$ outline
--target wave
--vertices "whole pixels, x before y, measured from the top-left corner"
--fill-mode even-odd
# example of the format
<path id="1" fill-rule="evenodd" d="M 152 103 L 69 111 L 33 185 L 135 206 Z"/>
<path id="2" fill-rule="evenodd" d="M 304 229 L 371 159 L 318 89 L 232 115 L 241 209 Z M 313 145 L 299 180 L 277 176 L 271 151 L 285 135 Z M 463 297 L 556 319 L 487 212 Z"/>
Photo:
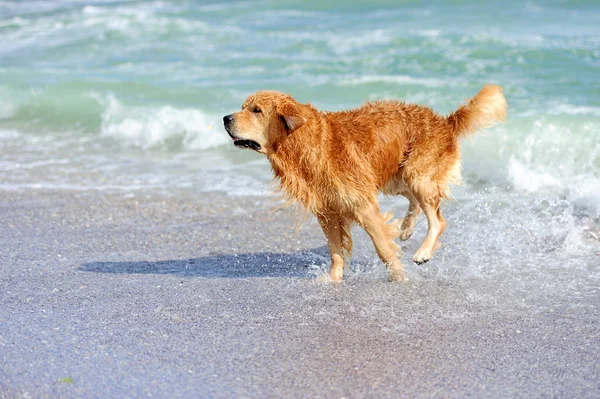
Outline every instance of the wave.
<path id="1" fill-rule="evenodd" d="M 579 106 L 568 104 L 560 104 L 550 109 L 549 113 L 552 114 L 582 115 L 588 115 L 600 117 L 600 107 L 588 106 Z"/>
<path id="2" fill-rule="evenodd" d="M 576 205 L 581 213 L 594 217 L 600 217 L 600 176 L 590 171 L 569 175 L 563 173 L 564 165 L 555 166 L 551 165 L 535 164 L 522 162 L 515 157 L 511 157 L 508 162 L 507 169 L 507 177 L 514 191 L 525 194 L 531 194 L 540 193 L 544 194 L 553 193 L 558 194 L 563 198 Z"/>
<path id="3" fill-rule="evenodd" d="M 22 135 L 19 131 L 12 129 L 7 130 L 1 129 L 0 130 L 0 138 L 3 139 L 16 139 L 21 137 Z"/>
<path id="4" fill-rule="evenodd" d="M 15 105 L 10 103 L 0 102 L 0 120 L 7 119 L 13 116 L 15 112 Z"/>
<path id="5" fill-rule="evenodd" d="M 530 193 L 539 191 L 545 189 L 555 189 L 562 186 L 562 182 L 555 176 L 547 170 L 539 170 L 542 168 L 529 168 L 528 166 L 514 158 L 511 158 L 508 163 L 507 171 L 508 173 L 508 177 L 515 187 L 520 191 Z"/>
<path id="6" fill-rule="evenodd" d="M 142 7 L 138 6 L 134 7 L 121 7 L 109 9 L 90 5 L 85 6 L 81 11 L 84 19 L 83 26 L 105 28 L 118 31 L 124 34 L 136 34 L 148 30 L 155 32 L 165 33 L 178 31 L 184 33 L 197 32 L 204 32 L 208 30 L 208 25 L 202 21 L 170 15 L 160 15 L 155 11 L 165 4 L 159 3 L 148 3 Z"/>
<path id="7" fill-rule="evenodd" d="M 375 83 L 392 83 L 400 85 L 415 85 L 435 88 L 440 87 L 456 86 L 467 85 L 466 81 L 459 79 L 447 79 L 425 78 L 421 78 L 404 75 L 362 75 L 364 76 L 350 77 L 343 78 L 338 82 L 342 85 L 359 85 Z"/>
<path id="8" fill-rule="evenodd" d="M 600 126 L 591 118 L 582 118 L 570 115 L 550 116 L 520 118 L 484 132 L 472 139 L 463 141 L 461 145 L 463 156 L 464 174 L 469 182 L 491 187 L 505 187 L 510 191 L 522 194 L 550 194 L 559 195 L 579 205 L 586 214 L 600 216 L 600 137 L 598 133 Z"/>
<path id="9" fill-rule="evenodd" d="M 191 108 L 176 108 L 169 105 L 158 107 L 141 106 L 135 107 L 127 107 L 117 100 L 115 96 L 110 95 L 100 101 L 105 103 L 106 109 L 103 113 L 100 133 L 104 136 L 110 137 L 125 145 L 144 149 L 161 148 L 196 150 L 202 150 L 226 144 L 230 140 L 221 127 L 220 117 L 208 114 L 200 110 Z"/>
<path id="10" fill-rule="evenodd" d="M 148 105 L 124 103 L 118 95 L 105 91 L 99 92 L 85 84 L 73 84 L 38 91 L 20 96 L 16 91 L 10 91 L 0 102 L 0 120 L 3 130 L 0 137 L 7 132 L 31 133 L 36 137 L 52 136 L 57 138 L 56 143 L 81 140 L 99 135 L 113 140 L 118 146 L 145 149 L 186 150 L 204 150 L 229 143 L 229 139 L 222 126 L 221 115 L 194 107 L 181 107 L 165 102 L 154 105 Z M 142 91 L 133 94 L 142 96 L 146 93 Z"/>
<path id="11" fill-rule="evenodd" d="M 206 38 L 198 43 L 208 43 L 209 39 L 217 39 L 222 36 L 240 30 L 235 26 L 214 26 L 200 18 L 192 18 L 179 6 L 158 1 L 150 1 L 136 4 L 98 5 L 73 4 L 68 8 L 64 3 L 60 12 L 47 14 L 39 13 L 28 14 L 24 11 L 10 18 L 2 18 L 2 10 L 0 10 L 0 37 L 4 44 L 0 49 L 0 53 L 10 54 L 18 50 L 68 49 L 74 47 L 87 48 L 94 47 L 90 42 L 101 42 L 105 44 L 99 53 L 112 44 L 117 44 L 122 51 L 126 47 L 134 51 L 145 45 L 156 44 L 173 37 L 178 37 L 180 41 L 187 41 L 191 36 Z"/>

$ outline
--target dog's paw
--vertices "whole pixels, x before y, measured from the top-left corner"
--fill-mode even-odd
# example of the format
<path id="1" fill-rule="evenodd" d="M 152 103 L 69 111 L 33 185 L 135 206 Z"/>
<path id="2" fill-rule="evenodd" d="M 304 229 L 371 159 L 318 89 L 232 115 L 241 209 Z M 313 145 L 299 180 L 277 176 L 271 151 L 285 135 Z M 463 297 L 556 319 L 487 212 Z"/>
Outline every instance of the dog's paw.
<path id="1" fill-rule="evenodd" d="M 343 276 L 343 267 L 341 268 L 336 267 L 332 267 L 329 274 L 331 282 L 339 282 L 342 280 Z"/>
<path id="2" fill-rule="evenodd" d="M 417 264 L 423 264 L 427 262 L 431 259 L 433 255 L 431 250 L 427 249 L 419 248 L 413 257 L 413 261 Z"/>
<path id="3" fill-rule="evenodd" d="M 402 270 L 396 271 L 398 270 L 390 270 L 389 278 L 391 282 L 408 282 L 408 278 L 405 272 Z"/>
<path id="4" fill-rule="evenodd" d="M 414 229 L 405 228 L 401 228 L 400 231 L 399 236 L 398 236 L 401 241 L 405 241 L 409 239 L 412 236 Z"/>

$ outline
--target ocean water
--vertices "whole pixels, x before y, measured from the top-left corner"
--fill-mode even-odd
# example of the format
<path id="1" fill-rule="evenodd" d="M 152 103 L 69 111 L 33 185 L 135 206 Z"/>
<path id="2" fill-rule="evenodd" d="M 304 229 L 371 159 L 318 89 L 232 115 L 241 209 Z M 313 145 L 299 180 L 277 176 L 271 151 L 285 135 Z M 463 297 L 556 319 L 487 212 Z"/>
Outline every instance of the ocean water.
<path id="1" fill-rule="evenodd" d="M 457 200 L 448 204 L 450 225 L 461 227 L 473 251 L 483 254 L 492 247 L 554 257 L 583 260 L 582 265 L 599 264 L 600 168 L 600 7 L 599 1 L 492 1 L 488 2 L 444 1 L 431 2 L 403 1 L 320 2 L 300 1 L 78 1 L 0 1 L 0 190 L 24 190 L 41 188 L 135 192 L 141 190 L 168 192 L 182 188 L 201 191 L 222 191 L 234 196 L 268 195 L 269 167 L 263 156 L 234 148 L 222 126 L 221 117 L 238 109 L 247 95 L 259 89 L 278 89 L 326 110 L 356 107 L 366 100 L 393 98 L 425 104 L 445 114 L 476 93 L 487 81 L 503 85 L 509 104 L 508 121 L 462 142 L 465 184 L 453 190 Z M 407 204 L 402 198 L 384 200 L 400 217 Z M 418 234 L 424 235 L 426 224 L 422 218 Z"/>

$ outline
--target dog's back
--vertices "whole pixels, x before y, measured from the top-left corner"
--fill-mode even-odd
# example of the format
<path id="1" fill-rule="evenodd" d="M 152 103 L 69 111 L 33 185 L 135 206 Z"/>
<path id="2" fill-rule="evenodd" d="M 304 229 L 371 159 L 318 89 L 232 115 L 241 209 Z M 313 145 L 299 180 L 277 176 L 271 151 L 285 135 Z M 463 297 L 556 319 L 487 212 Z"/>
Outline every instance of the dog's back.
<path id="1" fill-rule="evenodd" d="M 424 179 L 439 183 L 441 197 L 449 197 L 448 184 L 460 182 L 460 155 L 458 139 L 477 130 L 487 127 L 498 121 L 504 121 L 506 113 L 506 101 L 499 86 L 486 85 L 474 98 L 447 117 L 443 117 L 428 107 L 395 101 L 380 101 L 366 104 L 356 110 L 324 113 L 330 127 L 331 155 L 335 159 L 340 171 L 348 176 L 350 181 L 354 179 L 369 179 L 378 190 L 383 190 L 390 194 L 403 194 L 389 189 L 396 184 L 395 180 L 400 179 L 404 185 L 414 183 Z M 361 176 L 352 177 L 355 172 Z"/>

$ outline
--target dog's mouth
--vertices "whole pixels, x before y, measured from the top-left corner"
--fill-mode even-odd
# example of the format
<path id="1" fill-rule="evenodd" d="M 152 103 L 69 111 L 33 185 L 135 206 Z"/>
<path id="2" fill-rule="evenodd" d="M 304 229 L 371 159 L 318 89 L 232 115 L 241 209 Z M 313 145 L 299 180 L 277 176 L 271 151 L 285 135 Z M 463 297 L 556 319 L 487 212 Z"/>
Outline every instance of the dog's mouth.
<path id="1" fill-rule="evenodd" d="M 247 148 L 252 150 L 259 151 L 261 150 L 261 145 L 255 141 L 246 139 L 234 138 L 234 145 L 239 148 Z"/>
<path id="2" fill-rule="evenodd" d="M 226 127 L 226 130 L 229 135 L 233 140 L 234 141 L 234 145 L 239 148 L 245 148 L 250 149 L 256 151 L 260 151 L 261 149 L 261 145 L 255 141 L 238 137 L 232 133 L 230 131 L 228 127 Z"/>

